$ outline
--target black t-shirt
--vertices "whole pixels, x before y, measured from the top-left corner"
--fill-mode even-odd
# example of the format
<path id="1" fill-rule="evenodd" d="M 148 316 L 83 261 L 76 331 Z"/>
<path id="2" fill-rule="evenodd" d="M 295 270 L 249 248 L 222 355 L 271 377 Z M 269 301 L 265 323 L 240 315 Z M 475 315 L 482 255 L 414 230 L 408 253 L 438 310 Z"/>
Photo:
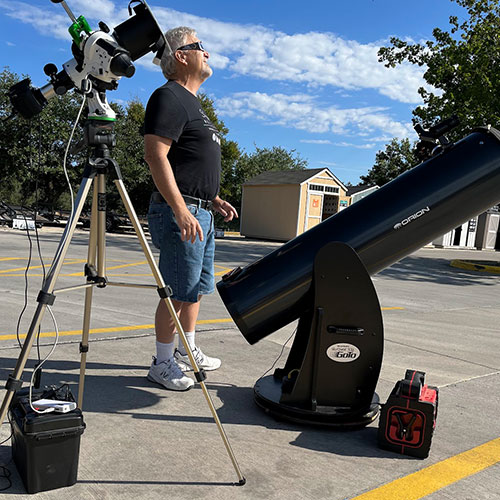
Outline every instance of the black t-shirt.
<path id="1" fill-rule="evenodd" d="M 196 96 L 174 81 L 170 81 L 161 87 L 155 90 L 149 100 L 146 108 L 144 132 L 172 139 L 172 144 L 168 156 L 179 189 L 182 194 L 208 200 L 213 200 L 219 191 L 221 163 L 220 138 L 219 132 L 204 112 L 199 101 Z"/>

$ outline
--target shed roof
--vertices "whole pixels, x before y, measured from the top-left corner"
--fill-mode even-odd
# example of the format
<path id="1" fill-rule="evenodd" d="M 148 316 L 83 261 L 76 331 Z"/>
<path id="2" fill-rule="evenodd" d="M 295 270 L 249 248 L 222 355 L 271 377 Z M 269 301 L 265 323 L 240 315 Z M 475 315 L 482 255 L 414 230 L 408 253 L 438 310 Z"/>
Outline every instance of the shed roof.
<path id="1" fill-rule="evenodd" d="M 354 195 L 354 194 L 362 192 L 368 190 L 372 188 L 376 188 L 380 187 L 376 185 L 371 185 L 362 184 L 355 186 L 351 186 L 348 188 L 347 195 L 350 196 Z"/>
<path id="2" fill-rule="evenodd" d="M 281 171 L 270 171 L 264 172 L 255 177 L 252 178 L 245 182 L 244 185 L 268 185 L 291 184 L 301 184 L 310 179 L 323 172 L 327 172 L 333 179 L 343 187 L 345 187 L 328 168 L 318 168 L 316 169 L 293 170 Z"/>

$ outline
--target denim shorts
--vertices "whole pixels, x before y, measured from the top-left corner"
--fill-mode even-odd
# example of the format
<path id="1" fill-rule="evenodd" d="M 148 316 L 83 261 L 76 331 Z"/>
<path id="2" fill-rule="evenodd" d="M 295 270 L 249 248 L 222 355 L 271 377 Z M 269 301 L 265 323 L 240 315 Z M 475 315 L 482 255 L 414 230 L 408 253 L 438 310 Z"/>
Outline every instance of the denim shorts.
<path id="1" fill-rule="evenodd" d="M 194 303 L 198 301 L 199 295 L 206 295 L 214 292 L 214 253 L 215 249 L 213 216 L 211 212 L 195 205 L 187 204 L 189 210 L 199 222 L 203 232 L 204 238 L 201 243 L 197 235 L 195 242 L 181 240 L 181 234 L 173 212 L 169 205 L 164 202 L 150 202 L 148 217 L 149 230 L 154 246 L 160 250 L 159 268 L 166 285 L 170 286 L 173 292 L 172 298 L 178 301 Z"/>

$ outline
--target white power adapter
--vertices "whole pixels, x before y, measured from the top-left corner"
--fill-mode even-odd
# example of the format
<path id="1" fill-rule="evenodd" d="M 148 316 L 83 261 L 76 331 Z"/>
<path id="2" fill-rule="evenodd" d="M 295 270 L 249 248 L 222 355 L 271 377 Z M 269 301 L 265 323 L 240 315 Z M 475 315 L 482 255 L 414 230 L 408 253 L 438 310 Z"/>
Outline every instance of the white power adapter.
<path id="1" fill-rule="evenodd" d="M 53 411 L 60 413 L 66 413 L 71 411 L 76 408 L 76 402 L 63 401 L 47 399 L 40 399 L 32 402 L 33 408 L 40 410 L 45 410 L 49 408 L 53 408 Z"/>

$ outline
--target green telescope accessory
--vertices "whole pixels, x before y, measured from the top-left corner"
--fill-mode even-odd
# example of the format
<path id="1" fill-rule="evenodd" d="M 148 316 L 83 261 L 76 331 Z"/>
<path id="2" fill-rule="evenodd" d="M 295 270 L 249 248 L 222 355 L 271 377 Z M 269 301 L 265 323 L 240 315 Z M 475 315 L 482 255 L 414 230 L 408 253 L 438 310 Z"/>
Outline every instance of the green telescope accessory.
<path id="1" fill-rule="evenodd" d="M 91 29 L 88 22 L 82 14 L 69 28 L 68 30 L 75 43 L 79 46 L 82 40 L 82 36 L 81 35 L 83 31 L 87 33 L 87 35 L 91 35 Z"/>

